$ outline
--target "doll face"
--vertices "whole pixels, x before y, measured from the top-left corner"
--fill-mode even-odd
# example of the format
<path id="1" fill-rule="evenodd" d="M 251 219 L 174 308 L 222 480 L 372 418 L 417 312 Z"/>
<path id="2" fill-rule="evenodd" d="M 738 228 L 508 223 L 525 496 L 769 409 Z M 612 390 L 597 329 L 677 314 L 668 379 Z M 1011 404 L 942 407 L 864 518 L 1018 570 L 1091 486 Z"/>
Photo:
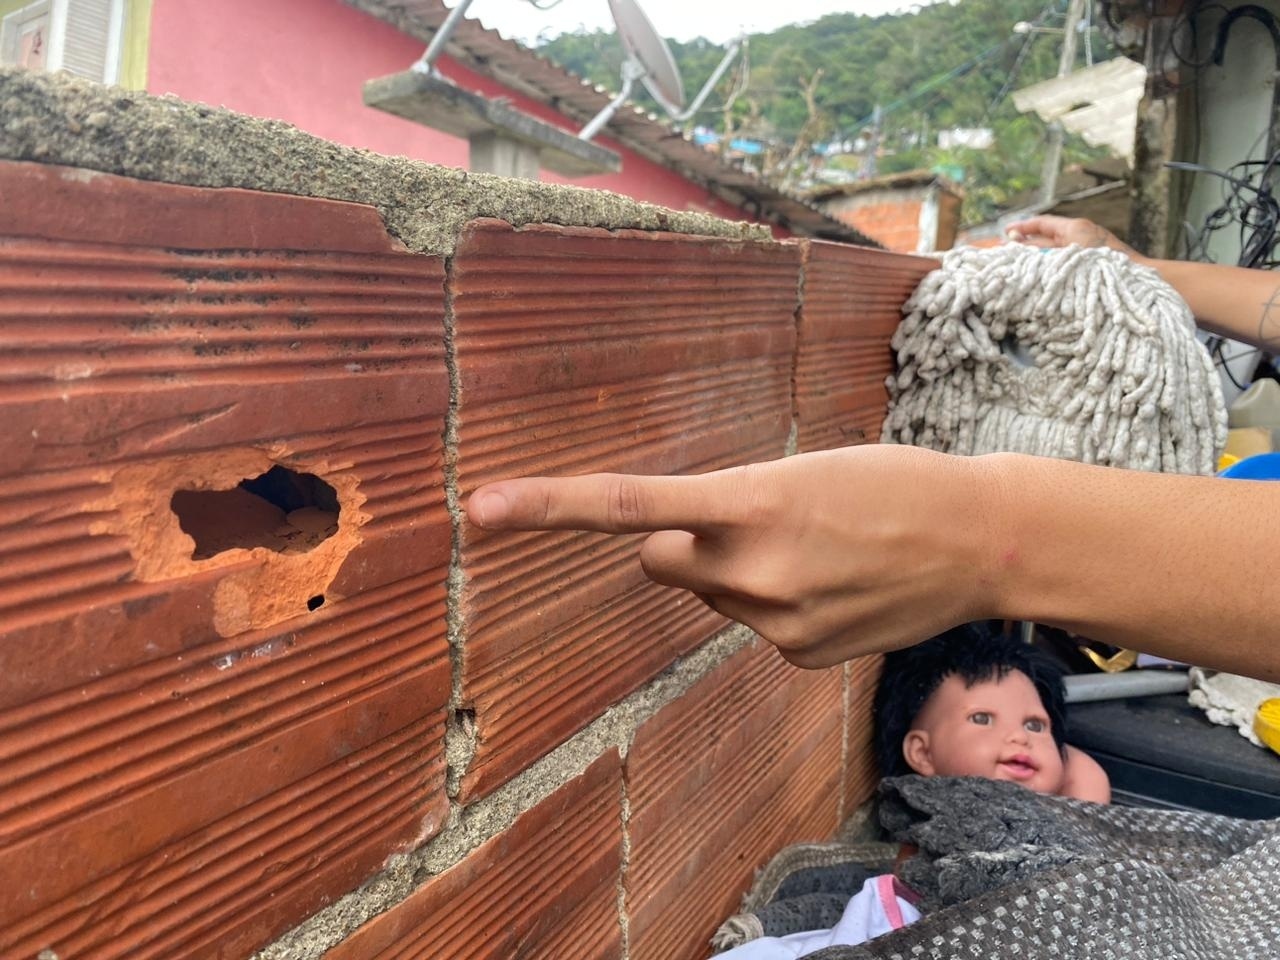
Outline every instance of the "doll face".
<path id="1" fill-rule="evenodd" d="M 959 675 L 948 676 L 921 709 L 903 743 L 903 754 L 910 768 L 923 775 L 978 776 L 1015 782 L 1038 792 L 1057 793 L 1064 781 L 1064 761 L 1051 732 L 1049 719 L 1032 681 L 1024 674 L 1013 669 L 1003 679 L 983 681 L 968 687 Z"/>

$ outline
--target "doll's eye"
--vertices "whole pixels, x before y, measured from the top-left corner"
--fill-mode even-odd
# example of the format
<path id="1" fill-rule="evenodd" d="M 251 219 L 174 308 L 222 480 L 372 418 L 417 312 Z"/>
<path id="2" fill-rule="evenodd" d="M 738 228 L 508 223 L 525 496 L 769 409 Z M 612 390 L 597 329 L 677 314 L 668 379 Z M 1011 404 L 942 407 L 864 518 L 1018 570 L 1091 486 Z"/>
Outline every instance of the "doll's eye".
<path id="1" fill-rule="evenodd" d="M 970 715 L 969 719 L 972 724 L 987 726 L 991 724 L 992 720 L 991 713 L 980 711 Z"/>
<path id="2" fill-rule="evenodd" d="M 1024 724 L 1025 729 L 1032 733 L 1042 733 L 1046 731 L 1047 725 L 1045 721 L 1038 719 L 1028 719 Z"/>

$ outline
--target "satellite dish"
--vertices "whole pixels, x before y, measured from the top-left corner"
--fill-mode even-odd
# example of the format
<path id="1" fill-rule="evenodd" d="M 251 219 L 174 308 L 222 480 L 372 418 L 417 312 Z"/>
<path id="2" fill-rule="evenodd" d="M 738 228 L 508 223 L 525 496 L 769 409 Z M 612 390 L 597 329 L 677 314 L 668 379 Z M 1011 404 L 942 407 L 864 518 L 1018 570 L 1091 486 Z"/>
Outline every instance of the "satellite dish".
<path id="1" fill-rule="evenodd" d="M 669 114 L 678 115 L 684 106 L 684 93 L 681 78 L 670 50 L 635 0 L 609 0 L 609 5 L 620 39 L 629 59 L 634 60 L 643 70 L 640 79 L 653 97 Z"/>
<path id="2" fill-rule="evenodd" d="M 667 45 L 654 28 L 636 0 L 608 0 L 621 42 L 627 55 L 622 67 L 622 88 L 616 97 L 578 133 L 580 139 L 589 140 L 604 126 L 628 97 L 635 81 L 640 80 L 659 105 L 677 122 L 683 122 L 694 115 L 747 41 L 744 34 L 732 40 L 724 57 L 693 102 L 685 110 L 683 85 L 674 59 Z"/>

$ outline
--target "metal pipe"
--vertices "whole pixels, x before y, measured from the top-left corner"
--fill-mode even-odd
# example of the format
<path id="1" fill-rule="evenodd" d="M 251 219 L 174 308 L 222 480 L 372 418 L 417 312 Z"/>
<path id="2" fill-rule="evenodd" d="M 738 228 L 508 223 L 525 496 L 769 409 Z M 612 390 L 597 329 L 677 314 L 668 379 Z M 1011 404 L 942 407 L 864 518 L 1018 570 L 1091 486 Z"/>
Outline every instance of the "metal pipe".
<path id="1" fill-rule="evenodd" d="M 627 60 L 623 65 L 622 76 L 623 80 L 622 89 L 609 104 L 596 115 L 578 134 L 578 139 L 589 141 L 611 118 L 617 110 L 628 97 L 634 86 L 635 81 L 644 75 L 644 68 L 634 60 Z"/>
<path id="2" fill-rule="evenodd" d="M 1065 139 L 1065 131 L 1060 120 L 1055 119 L 1050 123 L 1048 144 L 1042 168 L 1040 202 L 1051 205 L 1056 197 L 1056 189 L 1061 163 L 1061 156 Z M 1073 70 L 1078 29 L 1084 10 L 1084 0 L 1070 0 L 1065 22 L 1058 75 L 1059 79 L 1069 76 Z"/>
<path id="3" fill-rule="evenodd" d="M 415 72 L 431 74 L 435 71 L 434 63 L 443 50 L 458 23 L 465 17 L 465 12 L 473 0 L 459 0 L 456 6 L 452 9 L 444 22 L 437 30 L 425 52 L 410 68 Z"/>
<path id="4" fill-rule="evenodd" d="M 1073 703 L 1184 692 L 1188 689 L 1188 675 L 1186 671 L 1161 669 L 1143 670 L 1139 669 L 1110 674 L 1083 674 L 1064 677 L 1067 703 Z"/>
<path id="5" fill-rule="evenodd" d="M 696 113 L 737 55 L 740 49 L 747 43 L 746 35 L 738 35 L 730 44 L 726 53 L 702 89 L 689 107 L 685 110 L 672 117 L 677 122 L 682 122 L 690 118 Z"/>

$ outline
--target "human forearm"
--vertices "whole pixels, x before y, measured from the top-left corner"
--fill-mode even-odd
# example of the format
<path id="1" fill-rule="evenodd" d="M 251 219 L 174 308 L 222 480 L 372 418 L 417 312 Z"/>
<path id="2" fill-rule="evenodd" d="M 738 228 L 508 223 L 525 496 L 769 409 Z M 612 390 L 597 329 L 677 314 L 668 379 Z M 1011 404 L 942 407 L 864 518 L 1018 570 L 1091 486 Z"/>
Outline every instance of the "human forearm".
<path id="1" fill-rule="evenodd" d="M 1280 484 L 1154 475 L 1018 455 L 956 457 L 904 446 L 867 445 L 799 455 L 752 466 L 687 477 L 591 476 L 559 479 L 531 478 L 494 483 L 476 491 L 466 507 L 473 523 L 487 530 L 571 529 L 651 533 L 640 554 L 645 571 L 658 583 L 689 589 L 718 611 L 755 629 L 794 663 L 814 668 L 915 643 L 965 621 L 991 618 L 1030 619 L 1076 631 L 1095 639 L 1261 677 L 1280 678 L 1280 631 L 1271 558 L 1280 542 Z M 1223 530 L 1248 531 L 1233 541 Z"/>
<path id="2" fill-rule="evenodd" d="M 1187 301 L 1200 326 L 1214 333 L 1272 350 L 1280 349 L 1280 276 L 1264 271 L 1202 263 L 1155 259 L 1142 256 L 1107 230 L 1086 219 L 1044 215 L 1009 224 L 1008 231 L 1012 239 L 1038 246 L 1061 247 L 1075 244 L 1086 247 L 1108 247 L 1125 253 L 1136 262 L 1152 267 Z"/>
<path id="3" fill-rule="evenodd" d="M 1154 268 L 1188 303 L 1199 325 L 1210 332 L 1274 351 L 1280 348 L 1280 276 L 1265 271 L 1212 264 L 1134 257 L 1137 261 Z"/>
<path id="4" fill-rule="evenodd" d="M 1000 571 L 992 615 L 1031 620 L 1067 629 L 1100 641 L 1267 679 L 1280 679 L 1280 637 L 1274 557 L 1280 541 L 1280 484 L 1146 474 L 1031 457 L 1000 455 L 988 459 L 1002 516 L 992 559 Z M 1224 535 L 1224 531 L 1244 531 L 1239 537 Z"/>

